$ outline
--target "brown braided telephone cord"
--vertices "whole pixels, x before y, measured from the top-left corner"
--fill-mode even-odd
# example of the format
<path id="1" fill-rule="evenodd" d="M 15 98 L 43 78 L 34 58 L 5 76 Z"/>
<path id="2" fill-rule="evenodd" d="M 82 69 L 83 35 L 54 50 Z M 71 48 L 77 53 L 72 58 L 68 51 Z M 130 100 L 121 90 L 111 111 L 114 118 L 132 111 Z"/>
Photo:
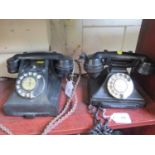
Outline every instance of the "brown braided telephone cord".
<path id="1" fill-rule="evenodd" d="M 79 62 L 77 61 L 76 60 L 79 70 L 79 75 L 76 83 L 72 94 L 65 106 L 63 110 L 59 115 L 49 122 L 49 123 L 45 128 L 43 132 L 42 131 L 41 135 L 45 135 L 49 133 L 50 132 L 61 123 L 71 115 L 75 112 L 77 105 L 78 102 L 76 94 L 75 95 L 76 90 L 81 78 L 81 67 Z M 4 132 L 9 135 L 13 135 L 13 132 L 8 128 L 2 124 L 0 124 L 0 130 Z M 75 100 L 72 108 L 67 112 L 68 109 L 71 104 L 73 97 L 76 98 L 73 100 Z"/>

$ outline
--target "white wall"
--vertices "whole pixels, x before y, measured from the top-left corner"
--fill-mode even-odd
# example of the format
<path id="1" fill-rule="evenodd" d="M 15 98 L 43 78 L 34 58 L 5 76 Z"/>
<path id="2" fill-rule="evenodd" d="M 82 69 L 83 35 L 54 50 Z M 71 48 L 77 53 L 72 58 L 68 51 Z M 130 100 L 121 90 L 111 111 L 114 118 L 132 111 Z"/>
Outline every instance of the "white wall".
<path id="1" fill-rule="evenodd" d="M 72 53 L 74 48 L 75 49 L 78 47 L 82 48 L 78 51 L 83 51 L 87 52 L 92 53 L 96 51 L 105 49 L 112 50 L 131 50 L 135 51 L 136 46 L 139 32 L 142 20 L 112 20 L 104 19 L 102 20 L 68 20 L 66 23 L 66 34 L 68 39 L 66 44 L 68 51 L 68 52 Z"/>
<path id="2" fill-rule="evenodd" d="M 0 20 L 0 67 L 1 69 L 0 76 L 13 76 L 7 73 L 5 61 L 6 63 L 6 59 L 16 53 L 19 53 L 25 51 L 42 51 L 55 50 L 77 58 L 80 54 L 83 51 L 88 53 L 92 53 L 97 51 L 106 49 L 111 50 L 126 50 L 124 51 L 132 50 L 134 51 L 136 47 L 137 41 L 138 36 L 142 20 L 136 20 L 132 19 L 128 20 L 110 20 L 106 19 L 96 20 L 92 20 L 88 19 L 82 20 L 81 19 L 77 20 L 68 19 L 64 20 L 54 19 L 56 20 Z"/>
<path id="3" fill-rule="evenodd" d="M 50 25 L 48 20 L 0 20 L 0 76 L 11 76 L 15 77 L 17 75 L 8 74 L 6 66 L 6 60 L 10 57 L 17 53 L 20 53 L 26 51 L 45 51 L 49 50 L 49 48 L 51 41 L 49 33 L 49 27 Z"/>
<path id="4" fill-rule="evenodd" d="M 48 21 L 46 20 L 0 20 L 0 52 L 3 53 L 14 53 L 26 51 L 33 51 L 38 50 L 40 51 L 45 50 L 49 50 L 49 46 L 48 29 Z"/>

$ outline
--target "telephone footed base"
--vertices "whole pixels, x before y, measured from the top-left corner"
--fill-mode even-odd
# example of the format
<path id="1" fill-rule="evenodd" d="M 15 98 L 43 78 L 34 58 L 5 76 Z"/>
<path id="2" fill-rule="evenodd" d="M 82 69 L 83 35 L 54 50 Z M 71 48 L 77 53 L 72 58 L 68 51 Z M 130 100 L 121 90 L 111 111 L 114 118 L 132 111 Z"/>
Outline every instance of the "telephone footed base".
<path id="1" fill-rule="evenodd" d="M 144 107 L 145 105 L 145 101 L 143 97 L 136 88 L 134 88 L 130 96 L 125 99 L 118 99 L 114 97 L 111 95 L 110 94 L 107 89 L 107 83 L 108 77 L 104 82 L 102 79 L 98 78 L 99 79 L 89 79 L 88 86 L 89 90 L 90 102 L 93 106 L 105 108 L 128 108 L 132 109 Z"/>
<path id="2" fill-rule="evenodd" d="M 130 102 L 129 100 L 129 102 L 126 100 L 119 101 L 115 100 L 111 101 L 107 101 L 104 100 L 104 102 L 95 101 L 97 102 L 93 101 L 90 103 L 94 106 L 98 106 L 102 108 L 124 108 L 133 109 L 140 108 L 145 106 L 145 102 L 143 101 L 134 101 Z"/>
<path id="3" fill-rule="evenodd" d="M 61 89 L 61 80 L 55 76 L 52 76 L 49 83 L 48 84 L 48 89 L 45 89 L 42 93 L 42 94 L 35 98 L 31 99 L 24 98 L 20 96 L 19 95 L 16 91 L 13 92 L 7 101 L 4 105 L 3 109 L 6 115 L 17 116 L 22 116 L 26 118 L 32 118 L 36 116 L 49 116 L 47 115 L 53 116 L 57 116 L 59 112 L 59 97 Z"/>

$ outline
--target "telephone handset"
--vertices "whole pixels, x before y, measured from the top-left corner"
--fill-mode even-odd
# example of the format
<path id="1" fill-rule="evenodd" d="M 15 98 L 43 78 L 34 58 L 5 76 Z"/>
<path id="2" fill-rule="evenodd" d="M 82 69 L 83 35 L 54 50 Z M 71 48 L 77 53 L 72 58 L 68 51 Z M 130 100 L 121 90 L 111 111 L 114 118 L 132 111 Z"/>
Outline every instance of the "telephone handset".
<path id="1" fill-rule="evenodd" d="M 134 108 L 143 107 L 145 104 L 145 100 L 135 87 L 135 85 L 131 77 L 131 73 L 137 72 L 138 73 L 142 75 L 147 75 L 155 73 L 155 66 L 153 62 L 147 57 L 146 56 L 130 52 L 114 51 L 109 51 L 109 52 L 106 50 L 102 52 L 97 52 L 94 54 L 90 55 L 82 54 L 81 57 L 85 60 L 84 64 L 84 68 L 86 71 L 90 76 L 88 83 L 88 87 L 90 98 L 90 102 L 91 104 L 96 106 L 100 106 L 104 108 Z M 131 68 L 130 74 L 127 68 Z"/>
<path id="2" fill-rule="evenodd" d="M 4 110 L 7 115 L 24 116 L 31 117 L 41 115 L 48 115 L 55 116 L 59 113 L 59 108 L 58 104 L 61 87 L 61 81 L 63 77 L 68 76 L 72 72 L 73 66 L 73 60 L 69 57 L 65 56 L 62 54 L 54 52 L 32 52 L 34 53 L 29 53 L 17 54 L 7 60 L 7 67 L 9 73 L 18 73 L 18 76 L 16 80 L 15 89 L 11 96 L 7 101 L 4 106 Z"/>

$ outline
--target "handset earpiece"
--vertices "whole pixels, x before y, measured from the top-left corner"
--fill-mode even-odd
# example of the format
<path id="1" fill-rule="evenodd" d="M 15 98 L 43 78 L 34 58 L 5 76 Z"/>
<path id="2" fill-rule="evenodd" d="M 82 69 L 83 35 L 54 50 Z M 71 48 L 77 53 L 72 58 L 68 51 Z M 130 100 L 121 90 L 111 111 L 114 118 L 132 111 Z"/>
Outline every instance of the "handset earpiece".
<path id="1" fill-rule="evenodd" d="M 155 73 L 155 65 L 154 65 L 150 62 L 144 62 L 140 64 L 136 69 L 136 70 L 139 74 L 146 75 L 150 75 L 154 73 Z"/>
<path id="2" fill-rule="evenodd" d="M 91 76 L 89 77 L 96 78 L 101 74 L 101 73 L 104 69 L 103 59 L 97 56 L 93 55 L 88 55 L 88 56 L 84 53 L 82 53 L 80 57 L 82 59 L 84 59 L 84 68 L 86 72 Z"/>
<path id="3" fill-rule="evenodd" d="M 70 74 L 72 72 L 73 68 L 73 60 L 72 59 L 67 57 L 67 58 L 64 57 L 63 59 L 57 60 L 55 65 L 56 71 L 60 77 L 67 76 L 69 75 L 67 74 Z"/>
<path id="4" fill-rule="evenodd" d="M 16 56 L 9 58 L 7 61 L 7 68 L 9 73 L 18 73 L 19 69 L 20 59 L 19 61 L 18 56 Z"/>

